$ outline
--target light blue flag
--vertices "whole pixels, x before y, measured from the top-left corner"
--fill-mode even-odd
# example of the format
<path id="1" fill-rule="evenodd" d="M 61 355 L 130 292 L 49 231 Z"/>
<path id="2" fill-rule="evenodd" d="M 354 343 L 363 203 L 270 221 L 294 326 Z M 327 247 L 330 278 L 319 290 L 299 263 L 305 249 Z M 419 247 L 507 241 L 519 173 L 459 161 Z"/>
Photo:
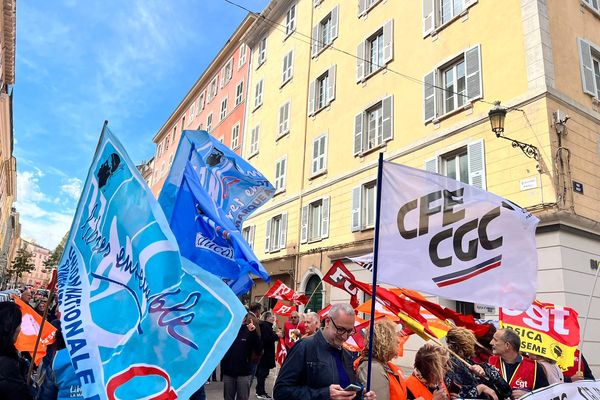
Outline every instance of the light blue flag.
<path id="1" fill-rule="evenodd" d="M 170 171 L 159 197 L 159 202 L 163 209 L 180 247 L 182 255 L 193 261 L 202 268 L 224 279 L 237 295 L 245 293 L 251 288 L 253 283 L 249 273 L 268 281 L 270 277 L 242 236 L 240 230 L 244 221 L 249 215 L 272 197 L 275 189 L 264 176 L 242 158 L 204 131 L 184 131 Z"/>
<path id="2" fill-rule="evenodd" d="M 187 399 L 205 382 L 235 338 L 246 312 L 232 291 L 218 278 L 208 273 L 180 255 L 177 243 L 161 209 L 138 171 L 116 139 L 105 126 L 91 165 L 59 268 L 58 277 L 62 330 L 73 365 L 80 379 L 85 399 Z"/>

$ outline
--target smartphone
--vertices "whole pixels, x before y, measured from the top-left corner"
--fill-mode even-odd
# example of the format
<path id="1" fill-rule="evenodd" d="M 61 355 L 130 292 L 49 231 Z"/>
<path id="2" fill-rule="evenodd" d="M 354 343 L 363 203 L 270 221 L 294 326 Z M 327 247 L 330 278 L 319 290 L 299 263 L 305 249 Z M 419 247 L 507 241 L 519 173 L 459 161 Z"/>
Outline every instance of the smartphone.
<path id="1" fill-rule="evenodd" d="M 360 386 L 353 384 L 351 384 L 349 385 L 342 390 L 347 391 L 352 391 L 359 392 L 363 390 L 364 389 Z"/>

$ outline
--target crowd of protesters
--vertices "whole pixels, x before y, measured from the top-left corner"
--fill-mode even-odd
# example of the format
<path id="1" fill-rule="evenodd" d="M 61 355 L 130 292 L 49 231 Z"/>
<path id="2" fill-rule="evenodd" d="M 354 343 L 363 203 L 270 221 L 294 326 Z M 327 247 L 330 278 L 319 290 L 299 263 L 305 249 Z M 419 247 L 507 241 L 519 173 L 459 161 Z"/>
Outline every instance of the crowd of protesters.
<path id="1" fill-rule="evenodd" d="M 360 353 L 351 352 L 342 345 L 355 333 L 355 311 L 349 304 L 334 304 L 324 318 L 312 312 L 302 315 L 294 311 L 280 330 L 271 311 L 262 312 L 260 303 L 252 303 L 235 339 L 221 362 L 224 400 L 246 400 L 250 398 L 252 383 L 256 379 L 256 398 L 265 400 L 326 399 L 404 400 L 408 399 L 447 400 L 460 398 L 500 400 L 518 398 L 534 390 L 553 384 L 594 378 L 585 358 L 576 353 L 574 366 L 564 372 L 551 359 L 520 353 L 520 336 L 510 329 L 497 330 L 491 323 L 486 334 L 478 338 L 467 328 L 452 327 L 445 336 L 445 345 L 425 343 L 416 353 L 412 371 L 408 376 L 394 362 L 400 351 L 399 326 L 386 318 L 375 321 L 372 345 L 365 339 L 365 346 Z M 32 378 L 28 377 L 31 358 L 27 353 L 19 353 L 15 347 L 21 324 L 22 313 L 18 305 L 9 301 L 0 302 L 0 400 L 55 400 L 84 398 L 60 332 L 59 311 L 55 304 L 49 304 L 44 292 L 33 293 L 30 289 L 24 289 L 20 299 L 46 318 L 58 329 L 57 340 L 49 348 Z M 284 342 L 287 354 L 274 385 L 273 397 L 268 393 L 264 382 L 276 364 L 276 343 Z M 204 386 L 189 400 L 206 400 Z M 373 354 L 369 372 L 368 354 Z M 370 374 L 370 391 L 365 391 Z M 370 337 L 367 329 L 365 338 Z"/>

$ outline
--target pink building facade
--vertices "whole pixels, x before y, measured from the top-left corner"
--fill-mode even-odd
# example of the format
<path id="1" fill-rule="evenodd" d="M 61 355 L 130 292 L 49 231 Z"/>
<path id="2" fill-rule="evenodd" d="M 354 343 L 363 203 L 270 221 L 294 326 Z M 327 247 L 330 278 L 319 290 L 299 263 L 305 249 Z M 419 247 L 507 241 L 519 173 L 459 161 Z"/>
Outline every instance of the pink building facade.
<path id="1" fill-rule="evenodd" d="M 21 239 L 21 247 L 24 248 L 31 253 L 35 267 L 36 268 L 29 273 L 23 274 L 20 280 L 21 283 L 34 286 L 38 288 L 42 287 L 45 288 L 48 284 L 51 278 L 52 272 L 44 272 L 45 268 L 44 263 L 51 255 L 51 251 L 34 243 Z"/>
<path id="2" fill-rule="evenodd" d="M 244 121 L 249 75 L 250 49 L 240 40 L 256 19 L 254 15 L 249 14 L 242 22 L 206 70 L 190 90 L 152 140 L 156 146 L 153 164 L 153 170 L 147 181 L 154 195 L 158 197 L 171 166 L 177 146 L 183 130 L 205 130 L 240 155 L 243 141 Z"/>

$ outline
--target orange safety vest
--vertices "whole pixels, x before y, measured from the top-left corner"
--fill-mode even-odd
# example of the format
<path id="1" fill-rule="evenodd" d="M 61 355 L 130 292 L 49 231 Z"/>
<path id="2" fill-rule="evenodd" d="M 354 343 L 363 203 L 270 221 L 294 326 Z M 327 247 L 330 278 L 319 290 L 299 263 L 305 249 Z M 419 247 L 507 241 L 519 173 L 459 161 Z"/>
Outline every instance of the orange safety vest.
<path id="1" fill-rule="evenodd" d="M 387 365 L 393 373 L 387 372 L 389 382 L 389 386 L 390 400 L 407 400 L 407 395 L 406 384 L 404 375 L 399 367 L 394 364 L 388 360 Z M 358 367 L 363 358 L 362 356 L 357 358 L 354 362 L 354 367 L 355 371 L 358 371 Z"/>
<path id="2" fill-rule="evenodd" d="M 490 357 L 488 363 L 497 368 L 500 372 L 502 377 L 508 382 L 511 389 L 524 390 L 532 390 L 535 386 L 536 382 L 537 362 L 533 360 L 523 357 L 521 362 L 519 364 L 511 377 L 508 377 L 504 366 L 504 363 L 499 356 L 494 355 Z"/>
<path id="3" fill-rule="evenodd" d="M 421 397 L 425 400 L 432 400 L 433 394 L 425 384 L 424 384 L 417 378 L 412 374 L 406 381 L 406 386 L 408 390 L 412 393 L 415 399 Z M 450 399 L 450 395 L 445 385 L 446 384 L 441 383 L 441 388 L 445 390 L 447 399 Z"/>

